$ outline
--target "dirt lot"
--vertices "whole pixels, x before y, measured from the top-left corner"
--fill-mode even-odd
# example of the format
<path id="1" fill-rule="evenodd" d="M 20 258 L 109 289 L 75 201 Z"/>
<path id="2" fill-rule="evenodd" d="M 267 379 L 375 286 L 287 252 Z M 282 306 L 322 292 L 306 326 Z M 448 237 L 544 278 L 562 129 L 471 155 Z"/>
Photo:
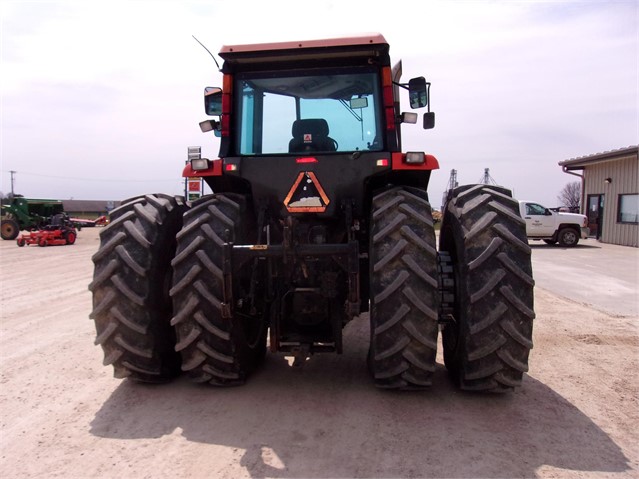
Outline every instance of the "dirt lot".
<path id="1" fill-rule="evenodd" d="M 87 287 L 92 275 L 91 255 L 98 248 L 97 229 L 83 229 L 75 246 L 18 248 L 14 242 L 0 241 L 1 294 L 0 381 L 1 438 L 0 477 L 129 478 L 185 477 L 269 477 L 282 478 L 305 477 L 527 477 L 562 478 L 639 477 L 639 318 L 607 313 L 550 292 L 538 283 L 536 290 L 536 327 L 529 372 L 520 391 L 504 396 L 465 394 L 452 388 L 442 364 L 430 392 L 398 393 L 375 390 L 364 367 L 369 335 L 365 317 L 352 322 L 345 331 L 345 355 L 315 355 L 302 371 L 291 369 L 283 358 L 269 354 L 265 365 L 245 387 L 222 390 L 192 384 L 183 379 L 161 386 L 147 386 L 114 379 L 110 368 L 102 367 L 102 349 L 93 345 L 95 329 L 88 317 L 92 302 Z M 637 250 L 628 248 L 629 259 L 637 261 Z"/>

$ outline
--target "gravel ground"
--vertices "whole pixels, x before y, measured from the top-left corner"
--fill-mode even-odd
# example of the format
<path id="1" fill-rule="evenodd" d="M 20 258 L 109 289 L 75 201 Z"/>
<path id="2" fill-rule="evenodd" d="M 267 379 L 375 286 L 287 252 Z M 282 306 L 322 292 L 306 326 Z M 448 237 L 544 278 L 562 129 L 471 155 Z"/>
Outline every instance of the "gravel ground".
<path id="1" fill-rule="evenodd" d="M 257 478 L 451 477 L 639 478 L 639 330 L 637 313 L 620 312 L 597 301 L 596 296 L 573 297 L 549 281 L 548 264 L 557 265 L 565 251 L 533 247 L 533 266 L 539 277 L 535 291 L 537 317 L 529 371 L 520 390 L 504 396 L 470 394 L 457 391 L 448 380 L 442 358 L 431 390 L 418 393 L 401 393 L 375 390 L 365 367 L 369 333 L 366 316 L 353 321 L 345 330 L 344 355 L 315 355 L 302 370 L 292 369 L 281 355 L 268 354 L 265 365 L 243 387 L 227 389 L 206 388 L 181 378 L 167 385 L 150 386 L 114 379 L 110 368 L 102 367 L 102 349 L 93 345 L 96 330 L 88 318 L 92 298 L 87 288 L 92 276 L 91 255 L 97 250 L 99 229 L 84 228 L 73 246 L 18 248 L 13 241 L 0 241 L 1 301 L 0 324 L 0 477 L 131 478 L 191 477 Z M 623 247 L 621 264 L 637 265 L 638 249 Z M 600 258 L 617 248 L 584 248 Z M 637 298 L 636 276 L 633 289 L 621 298 Z M 575 283 L 570 274 L 564 280 Z"/>

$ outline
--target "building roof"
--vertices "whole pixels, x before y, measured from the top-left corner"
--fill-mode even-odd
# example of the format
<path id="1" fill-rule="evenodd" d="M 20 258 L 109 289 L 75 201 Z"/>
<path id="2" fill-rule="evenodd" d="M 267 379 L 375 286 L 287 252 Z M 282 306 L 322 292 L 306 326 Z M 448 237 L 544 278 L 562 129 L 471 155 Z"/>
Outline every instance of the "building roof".
<path id="1" fill-rule="evenodd" d="M 64 210 L 68 213 L 104 213 L 120 205 L 120 201 L 106 200 L 63 200 Z"/>
<path id="2" fill-rule="evenodd" d="M 590 164 L 618 160 L 628 156 L 635 155 L 635 159 L 639 157 L 639 146 L 637 145 L 603 152 L 570 159 L 561 161 L 558 164 L 566 170 L 572 170 L 581 169 Z"/>

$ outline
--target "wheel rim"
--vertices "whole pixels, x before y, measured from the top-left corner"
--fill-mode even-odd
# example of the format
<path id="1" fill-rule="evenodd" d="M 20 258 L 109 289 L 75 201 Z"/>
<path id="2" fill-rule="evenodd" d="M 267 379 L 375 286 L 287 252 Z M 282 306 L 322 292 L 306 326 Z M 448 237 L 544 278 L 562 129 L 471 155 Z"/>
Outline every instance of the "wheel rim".
<path id="1" fill-rule="evenodd" d="M 564 236 L 564 243 L 567 245 L 572 245 L 576 243 L 576 235 L 573 231 L 565 233 Z"/>
<path id="2" fill-rule="evenodd" d="M 16 233 L 16 229 L 15 225 L 11 222 L 7 221 L 8 222 L 3 222 L 1 229 L 1 233 L 3 238 L 7 238 L 16 237 L 14 236 Z"/>

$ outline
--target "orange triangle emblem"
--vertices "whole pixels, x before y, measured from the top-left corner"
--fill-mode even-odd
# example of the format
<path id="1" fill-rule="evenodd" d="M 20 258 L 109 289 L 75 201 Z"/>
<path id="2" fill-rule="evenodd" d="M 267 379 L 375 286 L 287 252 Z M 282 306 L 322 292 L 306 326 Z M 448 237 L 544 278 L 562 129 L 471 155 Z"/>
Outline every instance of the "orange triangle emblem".
<path id="1" fill-rule="evenodd" d="M 300 172 L 288 194 L 284 201 L 284 204 L 290 213 L 324 212 L 330 201 L 318 180 L 314 172 Z"/>

